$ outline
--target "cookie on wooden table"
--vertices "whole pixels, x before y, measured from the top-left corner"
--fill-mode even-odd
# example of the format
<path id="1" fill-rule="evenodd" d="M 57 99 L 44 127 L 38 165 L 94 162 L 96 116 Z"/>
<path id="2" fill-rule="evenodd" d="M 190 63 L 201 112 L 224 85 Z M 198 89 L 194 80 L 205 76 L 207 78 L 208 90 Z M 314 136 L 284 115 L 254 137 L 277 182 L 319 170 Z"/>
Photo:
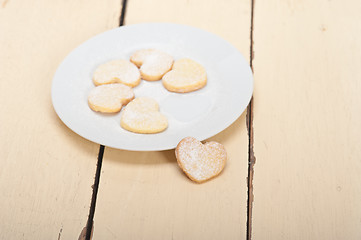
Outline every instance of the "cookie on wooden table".
<path id="1" fill-rule="evenodd" d="M 223 145 L 214 141 L 203 144 L 195 138 L 191 137 L 187 137 L 180 141 L 176 148 L 175 153 L 178 164 L 187 176 L 192 180 L 198 183 L 201 183 L 210 179 L 220 174 L 224 167 L 227 159 L 227 154 L 225 149 Z"/>

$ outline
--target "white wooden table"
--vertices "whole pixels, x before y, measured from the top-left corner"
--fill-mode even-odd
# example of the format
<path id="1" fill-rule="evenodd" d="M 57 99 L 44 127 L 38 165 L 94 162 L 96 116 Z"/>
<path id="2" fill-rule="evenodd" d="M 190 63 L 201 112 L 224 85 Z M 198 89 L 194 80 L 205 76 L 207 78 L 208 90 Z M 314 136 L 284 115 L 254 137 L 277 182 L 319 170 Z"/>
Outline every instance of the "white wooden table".
<path id="1" fill-rule="evenodd" d="M 325 239 L 361 239 L 361 2 L 356 0 L 343 1 L 331 0 L 304 1 L 280 0 L 227 0 L 223 1 L 205 0 L 126 0 L 49 1 L 41 0 L 22 1 L 16 0 L 0 0 L 0 232 L 0 239 L 82 239 L 94 220 L 93 239 Z M 211 139 L 224 144 L 229 154 L 229 159 L 223 174 L 217 178 L 204 184 L 194 184 L 186 178 L 178 168 L 173 150 L 158 152 L 129 152 L 100 146 L 82 138 L 66 127 L 57 116 L 52 107 L 50 90 L 53 76 L 59 64 L 70 51 L 90 37 L 123 24 L 127 25 L 143 22 L 169 22 L 186 24 L 210 31 L 222 37 L 239 49 L 248 60 L 254 71 L 255 85 L 252 106 L 232 125 Z M 104 150 L 104 156 L 98 159 L 99 150 Z"/>

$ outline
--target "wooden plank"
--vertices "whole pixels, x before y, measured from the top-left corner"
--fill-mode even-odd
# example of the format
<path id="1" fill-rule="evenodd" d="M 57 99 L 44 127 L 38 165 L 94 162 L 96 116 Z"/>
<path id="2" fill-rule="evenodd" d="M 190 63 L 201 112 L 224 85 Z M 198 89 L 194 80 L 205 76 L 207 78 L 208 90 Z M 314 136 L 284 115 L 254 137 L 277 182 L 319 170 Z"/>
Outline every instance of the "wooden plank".
<path id="1" fill-rule="evenodd" d="M 81 138 L 66 127 L 57 116 L 52 107 L 50 90 L 53 76 L 57 67 L 66 55 L 79 44 L 96 34 L 117 26 L 119 19 L 120 1 L 110 0 L 106 2 L 94 1 L 10 1 L 0 2 L 0 87 L 1 91 L 0 136 L 0 239 L 77 239 L 87 220 L 88 215 L 99 146 Z"/>
<path id="2" fill-rule="evenodd" d="M 254 45 L 255 57 L 253 63 L 256 81 L 254 97 L 254 148 L 256 159 L 254 178 L 254 198 L 252 239 L 361 239 L 361 233 L 361 136 L 361 67 L 361 1 L 314 1 L 310 0 L 298 1 L 271 1 L 257 0 L 255 8 L 254 37 Z"/>
<path id="3" fill-rule="evenodd" d="M 192 183 L 178 168 L 173 150 L 160 152 L 130 152 L 106 148 L 104 157 L 96 210 L 94 221 L 94 239 L 242 239 L 246 239 L 247 183 L 247 160 L 248 140 L 244 113 L 231 127 L 211 139 L 224 143 L 229 154 L 229 160 L 223 174 L 216 179 L 200 185 Z M 151 1 L 132 0 L 127 4 L 125 24 L 132 24 L 146 22 L 169 22 L 186 24 L 205 29 L 221 36 L 236 46 L 246 57 L 249 55 L 250 5 L 249 1 L 172 1 L 161 0 Z"/>

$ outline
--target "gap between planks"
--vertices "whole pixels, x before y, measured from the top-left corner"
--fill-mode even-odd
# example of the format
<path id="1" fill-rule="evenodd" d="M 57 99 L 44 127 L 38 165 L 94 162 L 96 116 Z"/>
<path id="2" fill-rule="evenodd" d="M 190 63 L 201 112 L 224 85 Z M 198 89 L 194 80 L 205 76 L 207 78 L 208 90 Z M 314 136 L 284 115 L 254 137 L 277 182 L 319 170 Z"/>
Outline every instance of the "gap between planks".
<path id="1" fill-rule="evenodd" d="M 248 191 L 247 192 L 247 213 L 246 234 L 247 240 L 251 240 L 252 234 L 252 212 L 254 196 L 253 193 L 253 185 L 254 165 L 256 161 L 253 148 L 254 139 L 253 122 L 253 97 L 252 97 L 249 104 L 247 108 L 247 112 L 246 119 L 248 135 L 248 166 L 247 187 Z M 254 10 L 255 0 L 251 0 L 251 5 L 250 38 L 250 66 L 253 73 L 254 71 L 253 67 L 254 51 L 253 47 L 254 40 L 253 36 L 254 24 Z"/>
<path id="2" fill-rule="evenodd" d="M 94 189 L 93 190 L 90 209 L 86 228 L 86 233 L 85 238 L 86 240 L 90 240 L 92 235 L 93 229 L 93 220 L 96 206 L 96 202 L 99 184 L 103 159 L 104 151 L 105 147 L 102 145 L 100 145 L 98 156 L 97 165 L 94 183 L 92 187 Z"/>
<path id="3" fill-rule="evenodd" d="M 79 237 L 79 240 L 91 240 L 93 233 L 94 225 L 93 227 L 94 222 L 93 220 L 96 207 L 96 203 L 98 190 L 99 186 L 101 171 L 104 153 L 105 147 L 106 146 L 100 145 L 98 155 L 96 172 L 93 187 L 92 185 L 93 191 L 91 200 L 91 204 L 90 208 L 86 227 L 83 229 Z M 127 0 L 122 0 L 121 5 L 122 7 L 119 20 L 119 26 L 123 26 L 124 24 L 125 16 L 126 12 Z"/>

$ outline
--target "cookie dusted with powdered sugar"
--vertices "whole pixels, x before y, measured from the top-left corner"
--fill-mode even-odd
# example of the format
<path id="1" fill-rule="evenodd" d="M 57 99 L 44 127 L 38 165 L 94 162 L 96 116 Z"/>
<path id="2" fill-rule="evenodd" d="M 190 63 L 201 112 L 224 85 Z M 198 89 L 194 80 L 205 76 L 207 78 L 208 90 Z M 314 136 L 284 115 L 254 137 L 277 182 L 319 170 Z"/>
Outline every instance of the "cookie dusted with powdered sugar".
<path id="1" fill-rule="evenodd" d="M 105 84 L 116 83 L 122 83 L 128 86 L 133 87 L 139 85 L 140 81 L 140 73 L 138 68 L 132 63 L 127 60 L 113 60 L 100 65 L 96 69 L 93 75 L 93 81 L 96 86 Z"/>
<path id="2" fill-rule="evenodd" d="M 130 61 L 139 67 L 140 67 L 140 71 L 142 79 L 150 81 L 156 81 L 162 79 L 164 74 L 171 70 L 173 63 L 173 57 L 166 53 L 162 51 L 155 49 L 142 49 L 133 53 L 131 57 L 130 56 Z"/>
<path id="3" fill-rule="evenodd" d="M 159 112 L 159 107 L 158 103 L 154 99 L 147 97 L 139 97 L 130 102 L 121 113 L 121 127 L 129 131 L 137 133 L 156 133 L 164 131 L 168 126 L 168 120 L 163 114 Z"/>
<path id="4" fill-rule="evenodd" d="M 198 63 L 191 59 L 185 58 L 175 61 L 172 70 L 165 74 L 162 79 L 163 86 L 168 90 L 172 92 L 182 93 L 191 92 L 202 88 L 206 85 L 207 81 L 207 76 L 206 71 L 202 65 Z"/>
<path id="5" fill-rule="evenodd" d="M 125 105 L 133 99 L 134 99 L 134 94 L 132 88 L 123 84 L 116 83 L 112 84 L 109 84 L 98 86 L 91 90 L 88 96 L 88 104 L 91 109 L 98 112 L 108 113 L 112 113 L 119 112 L 124 104 Z"/>
<path id="6" fill-rule="evenodd" d="M 187 176 L 192 180 L 198 183 L 201 183 L 210 179 L 220 174 L 224 167 L 227 159 L 227 154 L 225 149 L 223 145 L 214 141 L 203 144 L 195 138 L 191 137 L 187 137 L 180 141 L 176 148 L 175 153 L 178 164 Z"/>

